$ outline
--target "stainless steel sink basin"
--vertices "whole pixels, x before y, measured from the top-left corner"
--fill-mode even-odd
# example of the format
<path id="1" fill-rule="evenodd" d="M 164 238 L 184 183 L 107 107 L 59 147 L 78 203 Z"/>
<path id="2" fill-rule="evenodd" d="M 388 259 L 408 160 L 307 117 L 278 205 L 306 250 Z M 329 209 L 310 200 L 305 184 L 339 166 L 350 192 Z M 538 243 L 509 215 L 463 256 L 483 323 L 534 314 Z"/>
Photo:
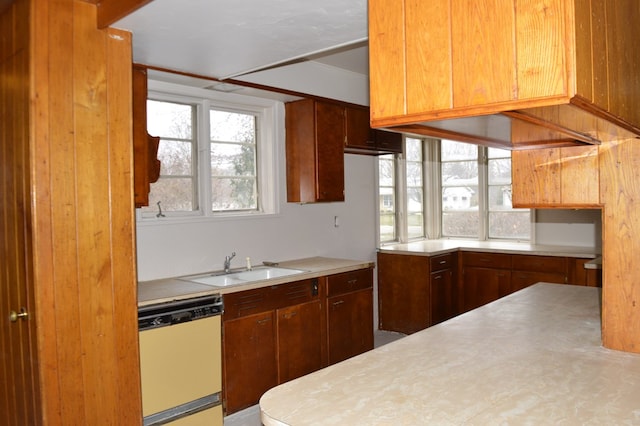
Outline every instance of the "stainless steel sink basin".
<path id="1" fill-rule="evenodd" d="M 221 273 L 208 274 L 193 276 L 183 277 L 180 279 L 202 284 L 219 287 L 223 287 L 271 279 L 298 274 L 305 272 L 304 270 L 276 267 L 259 267 L 255 269 L 233 272 L 227 274 Z"/>

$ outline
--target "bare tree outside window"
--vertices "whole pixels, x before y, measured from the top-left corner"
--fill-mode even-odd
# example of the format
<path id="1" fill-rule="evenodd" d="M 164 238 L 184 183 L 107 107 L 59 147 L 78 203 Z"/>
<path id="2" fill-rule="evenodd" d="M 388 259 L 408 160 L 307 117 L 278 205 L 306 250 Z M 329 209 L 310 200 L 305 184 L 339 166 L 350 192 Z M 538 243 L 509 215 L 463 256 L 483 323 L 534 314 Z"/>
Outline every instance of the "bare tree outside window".
<path id="1" fill-rule="evenodd" d="M 185 104 L 147 100 L 147 127 L 149 134 L 160 137 L 158 153 L 158 158 L 161 162 L 160 179 L 155 183 L 151 184 L 148 207 L 143 207 L 141 211 L 158 211 L 157 203 L 160 202 L 163 211 L 192 211 L 198 208 L 196 188 L 196 142 L 194 129 L 195 106 Z"/>

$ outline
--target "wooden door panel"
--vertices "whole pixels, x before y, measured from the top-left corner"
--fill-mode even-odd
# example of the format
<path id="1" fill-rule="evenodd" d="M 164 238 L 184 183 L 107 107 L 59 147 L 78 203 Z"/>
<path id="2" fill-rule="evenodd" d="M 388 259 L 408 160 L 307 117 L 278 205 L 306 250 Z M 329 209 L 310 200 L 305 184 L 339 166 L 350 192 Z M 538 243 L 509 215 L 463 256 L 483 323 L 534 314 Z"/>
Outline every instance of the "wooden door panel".
<path id="1" fill-rule="evenodd" d="M 282 383 L 312 372 L 322 368 L 322 305 L 319 300 L 277 310 L 278 370 L 278 382 Z"/>
<path id="2" fill-rule="evenodd" d="M 333 364 L 369 350 L 373 349 L 373 296 L 371 288 L 350 293 L 331 297 L 327 300 L 328 330 L 328 350 L 329 364 Z"/>
<path id="3" fill-rule="evenodd" d="M 256 404 L 264 392 L 278 384 L 276 346 L 276 324 L 274 311 L 269 311 L 223 322 L 223 388 L 226 411 L 229 414 Z"/>

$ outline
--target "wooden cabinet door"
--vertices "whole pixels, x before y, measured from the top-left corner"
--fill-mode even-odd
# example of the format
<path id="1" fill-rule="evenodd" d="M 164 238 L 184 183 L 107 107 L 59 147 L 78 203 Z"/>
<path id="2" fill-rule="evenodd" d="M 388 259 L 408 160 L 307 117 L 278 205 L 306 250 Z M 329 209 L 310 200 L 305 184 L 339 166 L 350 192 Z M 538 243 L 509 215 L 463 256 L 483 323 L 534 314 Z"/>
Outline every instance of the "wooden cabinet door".
<path id="1" fill-rule="evenodd" d="M 453 287 L 453 270 L 442 270 L 444 271 L 432 272 L 430 276 L 431 318 L 430 325 L 434 325 L 444 321 L 452 317 L 454 312 Z"/>
<path id="2" fill-rule="evenodd" d="M 278 366 L 278 383 L 283 383 L 322 368 L 322 303 L 317 300 L 276 310 L 277 318 Z"/>
<path id="3" fill-rule="evenodd" d="M 328 353 L 329 364 L 333 364 L 364 352 L 373 349 L 373 299 L 372 288 L 330 297 L 327 299 Z"/>
<path id="4" fill-rule="evenodd" d="M 344 108 L 336 104 L 316 102 L 316 169 L 317 201 L 344 201 L 344 157 L 345 123 Z"/>
<path id="5" fill-rule="evenodd" d="M 462 300 L 462 308 L 464 312 L 474 309 L 509 294 L 511 285 L 511 271 L 507 270 L 476 267 L 465 267 L 463 271 Z"/>
<path id="6" fill-rule="evenodd" d="M 349 147 L 365 149 L 371 149 L 375 148 L 375 141 L 371 132 L 369 121 L 369 110 L 362 108 L 349 108 L 348 106 L 345 110 L 346 118 L 345 122 L 346 130 L 345 147 Z"/>
<path id="7" fill-rule="evenodd" d="M 276 323 L 274 311 L 268 311 L 223 322 L 223 363 L 224 383 L 223 388 L 226 411 L 229 414 L 250 406 L 256 404 L 264 392 L 278 384 L 278 371 L 276 349 Z"/>
<path id="8" fill-rule="evenodd" d="M 379 329 L 410 334 L 428 327 L 430 323 L 429 258 L 425 256 L 401 255 L 394 254 L 378 253 L 378 292 L 379 314 Z"/>

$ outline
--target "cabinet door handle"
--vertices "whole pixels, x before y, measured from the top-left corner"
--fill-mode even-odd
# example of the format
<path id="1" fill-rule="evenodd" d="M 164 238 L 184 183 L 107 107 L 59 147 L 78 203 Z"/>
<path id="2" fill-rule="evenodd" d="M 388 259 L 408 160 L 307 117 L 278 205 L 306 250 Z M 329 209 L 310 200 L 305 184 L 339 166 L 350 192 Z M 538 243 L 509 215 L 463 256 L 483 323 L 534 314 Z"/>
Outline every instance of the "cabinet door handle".
<path id="1" fill-rule="evenodd" d="M 256 323 L 262 325 L 263 325 L 269 322 L 270 320 L 270 318 L 266 318 L 258 320 L 257 319 Z"/>
<path id="2" fill-rule="evenodd" d="M 284 319 L 288 319 L 292 318 L 297 315 L 297 313 L 295 310 L 294 312 L 282 314 Z"/>
<path id="3" fill-rule="evenodd" d="M 434 276 L 433 279 L 436 280 L 442 279 L 442 275 L 436 275 L 438 276 Z"/>
<path id="4" fill-rule="evenodd" d="M 343 304 L 344 302 L 344 300 L 340 300 L 340 301 L 333 302 L 332 304 L 333 306 L 337 306 Z"/>

